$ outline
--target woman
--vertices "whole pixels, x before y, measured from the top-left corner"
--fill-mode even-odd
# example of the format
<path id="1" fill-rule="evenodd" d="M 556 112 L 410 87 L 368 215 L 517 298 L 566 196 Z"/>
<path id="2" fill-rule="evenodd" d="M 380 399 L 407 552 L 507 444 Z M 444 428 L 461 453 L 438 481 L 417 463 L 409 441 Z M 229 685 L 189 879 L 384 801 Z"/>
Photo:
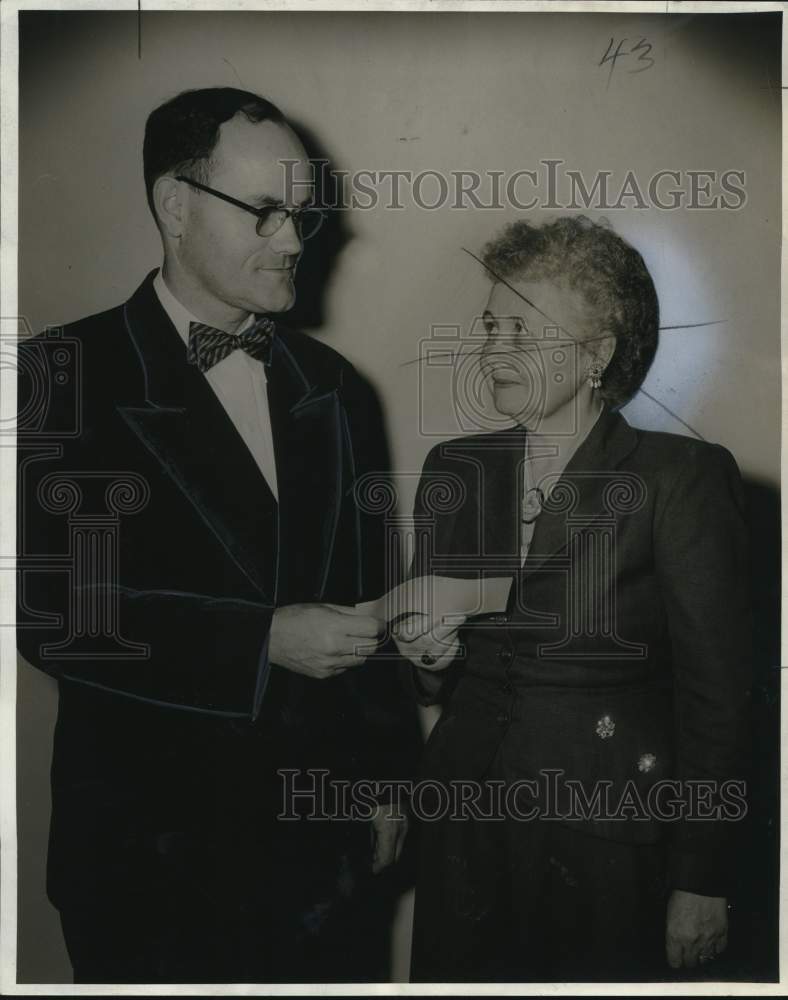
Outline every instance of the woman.
<path id="1" fill-rule="evenodd" d="M 444 705 L 425 750 L 422 792 L 413 807 L 432 821 L 423 823 L 414 930 L 412 981 L 648 980 L 713 960 L 726 947 L 728 898 L 732 881 L 735 820 L 742 817 L 750 645 L 743 487 L 736 463 L 725 448 L 688 437 L 633 429 L 617 411 L 638 389 L 656 352 L 659 320 L 656 292 L 640 254 L 608 228 L 580 216 L 539 226 L 516 221 L 485 249 L 484 263 L 493 283 L 483 318 L 487 335 L 481 360 L 498 412 L 513 420 L 510 428 L 438 445 L 426 459 L 416 503 L 416 522 L 423 534 L 417 574 L 514 576 L 507 613 L 454 626 L 438 624 L 420 639 L 399 639 L 423 703 Z"/>

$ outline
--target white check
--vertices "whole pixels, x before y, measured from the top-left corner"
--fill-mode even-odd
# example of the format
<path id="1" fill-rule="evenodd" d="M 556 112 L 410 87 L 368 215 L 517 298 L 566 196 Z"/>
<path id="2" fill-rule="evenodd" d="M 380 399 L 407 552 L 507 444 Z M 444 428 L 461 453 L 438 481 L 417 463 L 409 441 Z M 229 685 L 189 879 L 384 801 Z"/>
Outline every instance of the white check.
<path id="1" fill-rule="evenodd" d="M 458 578 L 429 575 L 407 580 L 377 599 L 356 605 L 355 612 L 378 618 L 389 623 L 397 622 L 401 631 L 412 638 L 422 634 L 438 624 L 461 624 L 464 619 L 476 615 L 505 612 L 513 580 L 513 576 L 486 578 Z"/>

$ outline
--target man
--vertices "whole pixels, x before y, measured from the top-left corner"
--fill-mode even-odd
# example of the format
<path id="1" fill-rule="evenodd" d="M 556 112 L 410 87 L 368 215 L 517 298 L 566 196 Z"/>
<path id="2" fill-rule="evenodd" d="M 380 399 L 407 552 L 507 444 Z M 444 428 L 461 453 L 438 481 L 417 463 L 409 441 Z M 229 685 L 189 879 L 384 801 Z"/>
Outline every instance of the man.
<path id="1" fill-rule="evenodd" d="M 59 910 L 76 981 L 113 982 L 297 981 L 374 977 L 362 959 L 381 950 L 378 942 L 358 939 L 372 875 L 394 861 L 405 827 L 393 809 L 379 809 L 372 820 L 374 857 L 366 824 L 276 820 L 294 804 L 284 803 L 281 770 L 321 769 L 346 779 L 397 773 L 394 751 L 407 729 L 395 695 L 379 704 L 391 674 L 384 663 L 362 665 L 384 625 L 351 609 L 382 589 L 380 526 L 355 505 L 354 483 L 384 460 L 368 391 L 350 365 L 333 350 L 269 320 L 293 304 L 295 270 L 305 239 L 321 220 L 308 203 L 312 188 L 307 152 L 279 110 L 254 94 L 229 88 L 185 92 L 152 112 L 145 129 L 144 164 L 147 197 L 162 239 L 165 260 L 124 305 L 66 327 L 61 337 L 40 336 L 19 344 L 20 649 L 30 662 L 58 678 L 60 698 L 53 761 L 48 893 Z M 329 811 L 318 776 L 300 777 L 295 785 L 317 793 L 297 800 L 303 813 Z M 78 397 L 62 389 L 62 361 L 77 359 Z M 24 421 L 44 392 L 42 419 Z M 66 432 L 77 397 L 78 429 Z"/>

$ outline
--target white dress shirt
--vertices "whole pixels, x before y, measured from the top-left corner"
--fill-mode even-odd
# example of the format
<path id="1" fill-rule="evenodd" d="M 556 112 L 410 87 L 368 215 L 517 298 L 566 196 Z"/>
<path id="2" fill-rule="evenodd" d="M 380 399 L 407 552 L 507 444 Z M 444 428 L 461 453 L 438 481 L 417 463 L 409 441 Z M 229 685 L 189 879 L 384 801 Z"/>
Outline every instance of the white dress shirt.
<path id="1" fill-rule="evenodd" d="M 203 374 L 252 455 L 274 496 L 278 500 L 276 465 L 268 400 L 265 364 L 238 348 Z M 160 269 L 154 280 L 154 287 L 162 306 L 187 347 L 190 322 L 203 322 L 189 312 L 175 297 L 166 285 Z M 240 333 L 255 321 L 255 316 L 251 312 L 236 332 Z M 184 348 L 184 366 L 188 363 Z"/>

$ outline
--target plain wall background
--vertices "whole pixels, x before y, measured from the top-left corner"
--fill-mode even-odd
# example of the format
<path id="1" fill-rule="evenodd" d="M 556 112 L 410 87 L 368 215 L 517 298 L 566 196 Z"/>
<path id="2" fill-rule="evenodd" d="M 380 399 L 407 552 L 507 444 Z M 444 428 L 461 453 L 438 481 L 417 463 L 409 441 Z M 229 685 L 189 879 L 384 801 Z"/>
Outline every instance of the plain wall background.
<path id="1" fill-rule="evenodd" d="M 666 332 L 644 388 L 705 438 L 728 446 L 748 480 L 765 492 L 779 484 L 780 46 L 779 17 L 592 14 L 143 13 L 140 60 L 134 13 L 53 13 L 20 15 L 20 311 L 34 331 L 102 310 L 127 298 L 161 257 L 158 239 L 144 199 L 140 152 L 145 119 L 152 107 L 185 88 L 237 85 L 268 97 L 317 139 L 335 167 L 354 170 L 539 170 L 539 159 L 562 158 L 565 169 L 614 172 L 614 191 L 631 169 L 644 188 L 656 170 L 743 170 L 748 201 L 740 211 L 630 209 L 600 212 L 641 250 L 655 278 L 664 326 L 720 321 L 717 325 Z M 455 435 L 450 369 L 428 371 L 413 363 L 432 325 L 468 326 L 483 304 L 489 282 L 461 247 L 477 251 L 517 210 L 419 210 L 411 205 L 404 211 L 356 211 L 341 220 L 348 239 L 335 261 L 315 333 L 350 358 L 379 390 L 396 468 L 402 475 L 402 510 L 409 511 L 422 458 L 438 438 Z M 20 976 L 29 981 L 61 981 L 69 975 L 57 921 L 42 892 L 48 817 L 47 774 L 56 696 L 53 684 L 24 665 L 20 675 Z M 611 39 L 649 40 L 655 65 L 640 74 L 598 65 Z M 642 394 L 623 411 L 634 425 L 685 433 L 683 423 Z M 428 398 L 429 427 L 419 426 L 420 377 Z M 556 213 L 532 211 L 534 221 Z"/>

